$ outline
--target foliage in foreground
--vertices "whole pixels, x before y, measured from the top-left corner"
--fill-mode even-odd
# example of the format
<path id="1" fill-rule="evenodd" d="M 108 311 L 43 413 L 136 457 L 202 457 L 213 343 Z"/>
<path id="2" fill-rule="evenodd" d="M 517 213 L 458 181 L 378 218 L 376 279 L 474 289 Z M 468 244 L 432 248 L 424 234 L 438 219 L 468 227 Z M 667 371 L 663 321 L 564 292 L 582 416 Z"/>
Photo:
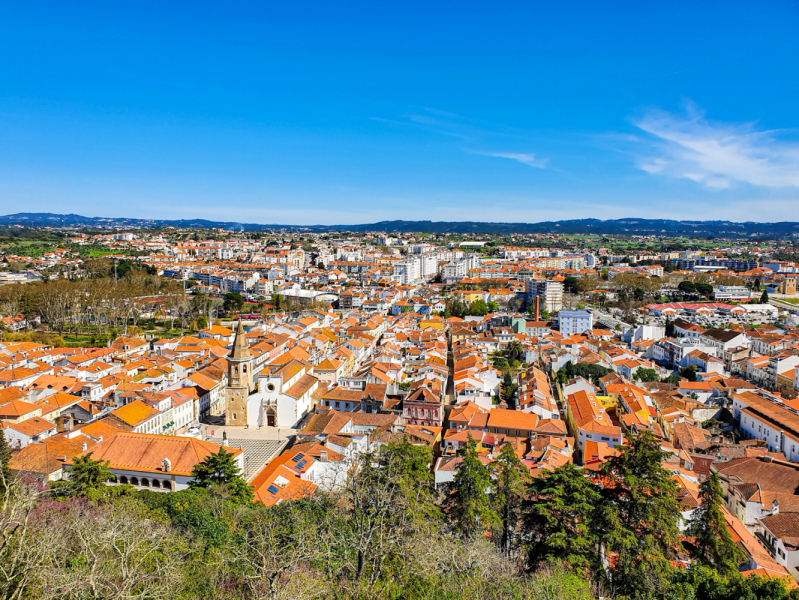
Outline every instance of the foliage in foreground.
<path id="1" fill-rule="evenodd" d="M 476 446 L 470 443 L 461 454 L 467 467 L 450 492 L 443 495 L 432 486 L 429 450 L 401 441 L 364 457 L 338 493 L 285 502 L 269 508 L 244 498 L 229 480 L 172 493 L 133 490 L 128 486 L 117 486 L 115 493 L 103 493 L 104 465 L 89 460 L 75 467 L 80 482 L 48 488 L 35 482 L 11 478 L 0 504 L 0 598 L 62 599 L 167 598 L 226 600 L 309 598 L 356 599 L 417 599 L 587 600 L 601 595 L 616 598 L 663 598 L 668 600 L 797 599 L 779 580 L 746 579 L 728 567 L 738 559 L 722 544 L 710 543 L 714 535 L 723 535 L 717 509 L 718 491 L 713 482 L 703 488 L 703 507 L 692 524 L 702 561 L 689 571 L 674 569 L 668 559 L 673 555 L 676 523 L 667 474 L 662 471 L 657 443 L 642 435 L 606 467 L 603 478 L 617 485 L 601 491 L 581 469 L 569 465 L 531 481 L 508 445 L 491 466 L 476 458 Z M 606 572 L 600 559 L 600 543 L 620 556 L 614 568 Z M 210 472 L 230 471 L 224 456 Z M 645 551 L 647 560 L 635 560 Z"/>

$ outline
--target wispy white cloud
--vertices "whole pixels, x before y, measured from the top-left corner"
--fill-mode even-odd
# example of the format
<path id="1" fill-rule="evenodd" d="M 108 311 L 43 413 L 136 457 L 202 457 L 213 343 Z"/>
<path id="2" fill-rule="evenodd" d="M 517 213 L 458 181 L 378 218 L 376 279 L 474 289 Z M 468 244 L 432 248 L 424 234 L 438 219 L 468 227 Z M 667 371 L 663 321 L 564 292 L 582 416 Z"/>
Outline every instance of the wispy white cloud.
<path id="1" fill-rule="evenodd" d="M 474 152 L 478 154 L 485 156 L 510 159 L 529 166 L 542 169 L 546 168 L 550 158 L 537 158 L 535 154 L 531 153 L 502 153 L 480 152 Z"/>
<path id="2" fill-rule="evenodd" d="M 494 122 L 476 119 L 429 107 L 425 107 L 410 113 L 404 114 L 400 122 L 378 117 L 369 117 L 374 121 L 396 125 L 404 123 L 438 135 L 457 138 L 470 147 L 490 147 L 529 144 L 529 137 L 523 130 Z M 462 148 L 465 153 L 513 160 L 534 168 L 546 169 L 550 158 L 540 158 L 532 153 L 502 152 L 491 152 Z"/>
<path id="3" fill-rule="evenodd" d="M 799 187 L 799 143 L 794 139 L 785 139 L 785 131 L 758 130 L 755 123 L 727 124 L 708 121 L 703 112 L 689 104 L 685 115 L 677 116 L 658 110 L 651 110 L 632 123 L 650 135 L 653 146 L 652 151 L 638 161 L 639 168 L 651 174 L 690 179 L 709 189 L 724 189 L 740 183 L 769 188 Z"/>

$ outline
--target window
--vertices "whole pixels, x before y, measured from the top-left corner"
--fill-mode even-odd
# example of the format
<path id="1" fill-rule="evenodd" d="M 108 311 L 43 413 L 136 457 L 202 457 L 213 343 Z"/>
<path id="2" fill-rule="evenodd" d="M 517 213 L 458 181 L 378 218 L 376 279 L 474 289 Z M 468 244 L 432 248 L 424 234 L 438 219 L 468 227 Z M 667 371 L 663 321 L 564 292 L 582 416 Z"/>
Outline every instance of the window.
<path id="1" fill-rule="evenodd" d="M 169 481 L 163 481 L 162 485 L 162 489 L 170 491 L 172 490 L 172 483 Z"/>
<path id="2" fill-rule="evenodd" d="M 142 478 L 141 483 L 140 485 L 143 487 L 149 487 L 149 480 L 146 478 Z"/>
<path id="3" fill-rule="evenodd" d="M 152 482 L 152 488 L 159 488 L 161 487 L 160 482 L 159 480 L 155 479 Z"/>
<path id="4" fill-rule="evenodd" d="M 136 477 L 131 477 L 130 481 L 131 485 L 138 486 L 139 484 L 138 478 Z"/>

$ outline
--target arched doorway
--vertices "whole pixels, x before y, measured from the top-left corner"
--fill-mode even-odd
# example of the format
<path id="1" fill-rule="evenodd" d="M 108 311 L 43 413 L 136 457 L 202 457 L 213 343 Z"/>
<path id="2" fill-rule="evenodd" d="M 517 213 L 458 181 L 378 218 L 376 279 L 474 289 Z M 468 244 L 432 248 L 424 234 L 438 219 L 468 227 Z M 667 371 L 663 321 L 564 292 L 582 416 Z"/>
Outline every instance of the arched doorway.
<path id="1" fill-rule="evenodd" d="M 276 427 L 276 415 L 274 409 L 270 407 L 267 409 L 266 414 L 267 426 L 272 427 Z"/>

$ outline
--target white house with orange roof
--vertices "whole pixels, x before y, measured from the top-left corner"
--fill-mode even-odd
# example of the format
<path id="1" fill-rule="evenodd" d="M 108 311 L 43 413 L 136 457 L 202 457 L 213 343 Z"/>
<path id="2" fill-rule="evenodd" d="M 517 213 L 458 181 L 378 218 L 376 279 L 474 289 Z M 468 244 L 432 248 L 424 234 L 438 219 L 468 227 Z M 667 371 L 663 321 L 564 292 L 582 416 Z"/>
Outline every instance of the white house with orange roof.
<path id="1" fill-rule="evenodd" d="M 211 454 L 218 454 L 223 447 L 227 453 L 233 453 L 234 464 L 243 472 L 243 450 L 225 447 L 211 442 L 188 437 L 183 437 L 124 432 L 120 432 L 94 445 L 80 456 L 91 453 L 94 460 L 107 461 L 109 469 L 115 478 L 108 485 L 123 484 L 131 485 L 138 489 L 147 489 L 164 492 L 186 490 L 193 479 L 191 474 L 195 465 L 204 460 Z M 64 462 L 65 466 L 72 465 L 72 458 L 67 458 Z"/>
<path id="2" fill-rule="evenodd" d="M 13 449 L 22 449 L 32 443 L 38 443 L 56 433 L 56 425 L 52 422 L 41 417 L 33 417 L 17 423 L 5 422 L 0 422 L 5 438 L 9 446 Z"/>
<path id="3" fill-rule="evenodd" d="M 204 339 L 214 339 L 219 340 L 227 344 L 231 344 L 235 336 L 235 332 L 232 330 L 220 325 L 212 325 L 199 331 L 197 337 Z"/>

